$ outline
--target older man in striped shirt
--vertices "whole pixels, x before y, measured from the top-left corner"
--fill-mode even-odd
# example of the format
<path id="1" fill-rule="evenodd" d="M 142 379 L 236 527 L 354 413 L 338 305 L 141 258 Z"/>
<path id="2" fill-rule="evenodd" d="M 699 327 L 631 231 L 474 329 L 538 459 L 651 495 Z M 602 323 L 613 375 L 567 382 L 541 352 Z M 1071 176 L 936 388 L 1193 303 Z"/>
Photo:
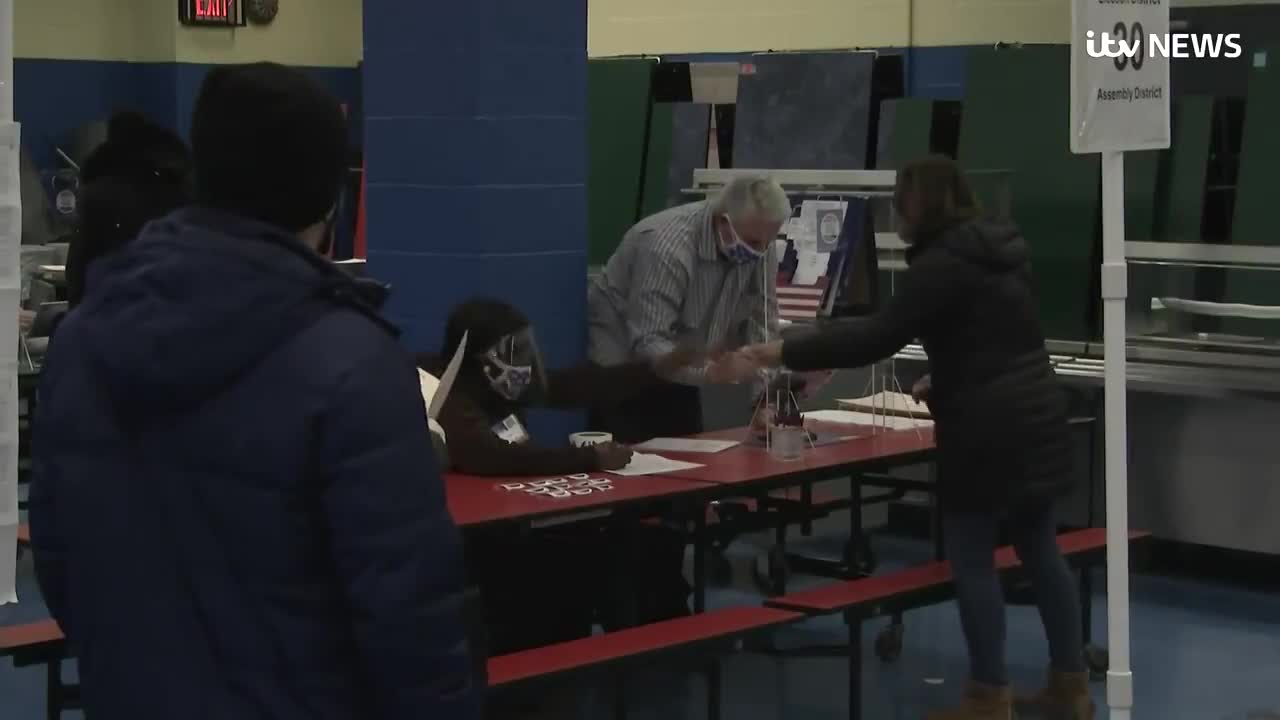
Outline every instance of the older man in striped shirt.
<path id="1" fill-rule="evenodd" d="M 592 362 L 606 366 L 661 357 L 680 344 L 692 342 L 714 349 L 728 349 L 776 335 L 778 318 L 775 288 L 777 265 L 774 243 L 782 225 L 791 217 L 791 205 L 780 185 L 765 176 L 734 178 L 715 198 L 671 208 L 645 219 L 629 230 L 599 276 L 590 284 L 588 300 L 589 350 Z M 597 416 L 596 424 L 622 442 L 640 442 L 653 437 L 685 435 L 701 431 L 703 419 L 698 385 L 727 381 L 730 376 L 723 362 L 711 368 L 688 367 L 675 383 Z"/>

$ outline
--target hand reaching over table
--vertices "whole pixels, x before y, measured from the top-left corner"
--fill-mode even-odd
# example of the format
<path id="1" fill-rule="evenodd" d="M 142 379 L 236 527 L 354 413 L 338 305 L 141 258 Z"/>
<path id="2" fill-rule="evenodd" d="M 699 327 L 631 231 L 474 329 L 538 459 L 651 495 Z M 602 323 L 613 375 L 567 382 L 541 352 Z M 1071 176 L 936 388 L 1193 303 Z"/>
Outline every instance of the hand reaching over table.
<path id="1" fill-rule="evenodd" d="M 623 468 L 630 463 L 633 453 L 629 447 L 613 442 L 595 444 L 591 447 L 596 454 L 599 469 L 603 471 L 618 470 Z"/>

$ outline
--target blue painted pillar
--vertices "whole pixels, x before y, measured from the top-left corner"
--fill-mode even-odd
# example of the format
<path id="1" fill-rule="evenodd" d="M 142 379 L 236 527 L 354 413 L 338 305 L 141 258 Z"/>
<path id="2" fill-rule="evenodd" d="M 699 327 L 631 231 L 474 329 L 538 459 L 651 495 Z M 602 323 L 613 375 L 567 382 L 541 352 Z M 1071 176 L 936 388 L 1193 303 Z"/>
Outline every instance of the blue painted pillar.
<path id="1" fill-rule="evenodd" d="M 470 296 L 485 294 L 513 302 L 531 317 L 547 362 L 560 366 L 581 361 L 585 354 L 585 287 L 586 271 L 585 186 L 586 0 L 364 0 L 364 79 L 367 251 L 370 274 L 394 286 L 387 314 L 405 330 L 405 344 L 413 351 L 438 350 L 449 309 Z M 544 427 L 549 431 L 578 429 L 573 421 L 560 421 Z"/>

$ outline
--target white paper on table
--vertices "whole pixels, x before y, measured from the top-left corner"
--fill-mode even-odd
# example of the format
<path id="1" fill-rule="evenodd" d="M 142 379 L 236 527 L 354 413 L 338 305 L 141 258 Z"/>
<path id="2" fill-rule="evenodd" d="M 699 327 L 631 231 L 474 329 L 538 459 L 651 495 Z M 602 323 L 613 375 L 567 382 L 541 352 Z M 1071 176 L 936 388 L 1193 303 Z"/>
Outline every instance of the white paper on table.
<path id="1" fill-rule="evenodd" d="M 634 453 L 628 465 L 621 469 L 608 472 L 612 474 L 623 476 L 658 475 L 683 470 L 687 470 L 702 467 L 702 464 L 674 460 L 656 454 Z"/>
<path id="2" fill-rule="evenodd" d="M 0 605 L 17 602 L 16 587 L 16 563 L 18 522 L 14 522 L 10 524 L 0 524 Z"/>
<path id="3" fill-rule="evenodd" d="M 878 415 L 867 413 L 842 410 L 818 410 L 803 413 L 805 419 L 820 422 L 867 426 L 879 426 L 894 430 L 905 430 L 932 427 L 933 421 L 919 418 Z"/>
<path id="4" fill-rule="evenodd" d="M 691 453 L 717 453 L 740 444 L 740 441 L 681 438 L 663 438 L 659 437 L 634 446 L 635 449 L 650 451 L 684 452 Z"/>
<path id="5" fill-rule="evenodd" d="M 802 251 L 798 252 L 798 263 L 790 284 L 810 286 L 815 285 L 820 278 L 825 275 L 829 265 L 830 253 L 825 253 Z"/>
<path id="6" fill-rule="evenodd" d="M 437 419 L 439 414 L 457 376 L 467 345 L 468 333 L 464 332 L 458 347 L 443 374 L 435 391 L 428 407 L 428 419 Z"/>
<path id="7" fill-rule="evenodd" d="M 925 403 L 916 401 L 913 397 L 905 393 L 885 391 L 861 398 L 847 399 L 836 399 L 837 407 L 843 410 L 848 410 L 881 414 L 905 416 L 920 418 L 931 418 L 931 412 L 929 406 Z"/>

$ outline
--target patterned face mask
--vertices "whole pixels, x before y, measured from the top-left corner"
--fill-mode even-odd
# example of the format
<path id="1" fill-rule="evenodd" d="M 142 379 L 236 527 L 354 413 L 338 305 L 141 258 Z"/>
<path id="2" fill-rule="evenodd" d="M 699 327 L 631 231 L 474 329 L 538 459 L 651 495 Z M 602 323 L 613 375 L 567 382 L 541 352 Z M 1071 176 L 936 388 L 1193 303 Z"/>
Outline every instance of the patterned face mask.
<path id="1" fill-rule="evenodd" d="M 491 388 L 500 396 L 511 402 L 518 402 L 530 399 L 532 391 L 540 391 L 542 383 L 542 363 L 531 327 L 504 337 L 481 354 L 483 370 Z"/>
<path id="2" fill-rule="evenodd" d="M 758 261 L 765 256 L 764 252 L 755 249 L 742 240 L 728 215 L 723 216 L 729 229 L 730 241 L 721 240 L 721 249 L 726 258 L 733 263 L 741 265 L 748 264 Z"/>

